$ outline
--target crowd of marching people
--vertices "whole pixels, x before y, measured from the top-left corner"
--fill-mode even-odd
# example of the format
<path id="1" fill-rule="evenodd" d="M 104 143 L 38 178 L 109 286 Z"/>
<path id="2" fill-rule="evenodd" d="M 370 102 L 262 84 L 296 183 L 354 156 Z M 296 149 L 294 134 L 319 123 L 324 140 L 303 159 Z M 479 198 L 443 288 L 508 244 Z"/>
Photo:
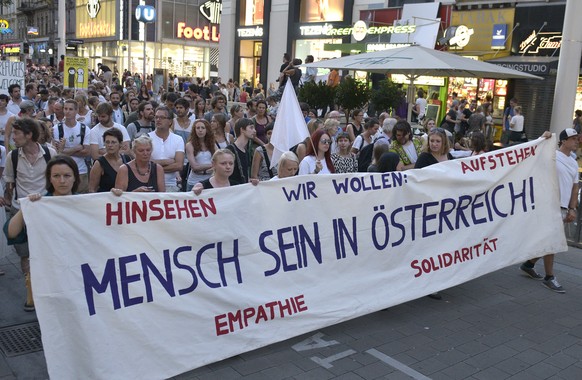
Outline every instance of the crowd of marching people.
<path id="1" fill-rule="evenodd" d="M 28 290 L 25 310 L 34 310 L 30 284 L 27 242 L 17 236 L 24 230 L 18 199 L 29 195 L 34 200 L 45 194 L 55 196 L 110 191 L 120 196 L 125 192 L 170 192 L 191 191 L 197 195 L 207 189 L 286 178 L 294 175 L 398 171 L 425 167 L 458 157 L 480 154 L 489 149 L 491 124 L 482 106 L 474 111 L 484 117 L 466 118 L 471 143 L 462 146 L 451 137 L 460 131 L 457 113 L 449 112 L 439 128 L 433 119 L 424 120 L 424 112 L 417 112 L 426 129 L 414 130 L 406 120 L 385 112 L 376 117 L 356 108 L 347 116 L 343 110 L 334 109 L 321 116 L 306 103 L 300 104 L 310 137 L 283 153 L 276 166 L 271 165 L 274 149 L 271 140 L 279 106 L 276 96 L 265 97 L 261 88 L 251 90 L 247 83 L 241 87 L 231 80 L 227 83 L 196 80 L 185 88 L 174 77 L 167 90 L 154 93 L 147 81 L 126 72 L 119 83 L 102 72 L 100 77 L 93 73 L 87 90 L 64 89 L 58 73 L 29 73 L 24 87 L 14 84 L 10 86 L 8 95 L 0 95 L 0 170 L 3 175 L 4 197 L 0 197 L 0 206 L 8 206 L 13 222 L 5 230 L 19 255 Z M 450 109 L 458 111 L 459 101 L 454 99 Z M 520 114 L 516 106 L 512 112 Z"/>

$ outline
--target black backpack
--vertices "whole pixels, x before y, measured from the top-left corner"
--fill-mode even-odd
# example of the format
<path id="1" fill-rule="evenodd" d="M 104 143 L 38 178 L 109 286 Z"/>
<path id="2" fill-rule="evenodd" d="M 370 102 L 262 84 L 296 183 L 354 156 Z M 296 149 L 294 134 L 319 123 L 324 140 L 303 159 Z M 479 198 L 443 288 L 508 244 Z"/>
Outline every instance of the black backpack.
<path id="1" fill-rule="evenodd" d="M 375 142 L 386 137 L 381 136 L 375 140 L 371 143 L 360 149 L 358 153 L 358 172 L 367 172 L 370 165 L 372 161 L 373 155 L 373 151 Z M 363 139 L 362 144 L 363 146 Z"/>
<path id="2" fill-rule="evenodd" d="M 83 145 L 85 134 L 86 129 L 86 125 L 83 123 L 81 123 L 80 139 L 81 137 L 80 145 Z M 63 138 L 64 136 L 64 127 L 62 122 L 60 122 L 57 127 L 58 128 L 58 132 L 59 140 Z"/>

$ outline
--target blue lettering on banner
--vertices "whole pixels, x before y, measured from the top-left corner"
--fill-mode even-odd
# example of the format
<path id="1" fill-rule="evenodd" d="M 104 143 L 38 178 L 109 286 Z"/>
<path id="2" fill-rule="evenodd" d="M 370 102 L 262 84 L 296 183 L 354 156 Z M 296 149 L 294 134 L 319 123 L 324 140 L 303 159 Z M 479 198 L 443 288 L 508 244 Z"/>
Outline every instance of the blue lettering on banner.
<path id="1" fill-rule="evenodd" d="M 289 189 L 282 187 L 284 193 L 286 198 L 288 202 L 295 201 L 300 199 L 304 200 L 308 200 L 312 198 L 317 198 L 315 191 L 315 183 L 312 181 L 307 181 L 309 182 L 299 184 L 296 189 Z"/>
<path id="2" fill-rule="evenodd" d="M 162 271 L 157 267 L 147 253 L 122 257 L 118 258 L 117 267 L 115 259 L 108 259 L 103 271 L 102 280 L 98 280 L 93 269 L 87 264 L 81 265 L 85 294 L 89 315 L 96 314 L 94 291 L 98 294 L 110 293 L 114 310 L 120 309 L 122 305 L 119 292 L 120 286 L 123 300 L 123 308 L 144 303 L 144 297 L 131 297 L 129 290 L 129 284 L 134 289 L 143 283 L 147 302 L 154 302 L 151 272 L 162 286 L 168 296 L 175 297 L 174 271 L 185 270 L 190 273 L 193 282 L 186 288 L 178 291 L 179 295 L 187 294 L 195 290 L 200 283 L 198 277 L 209 288 L 227 287 L 229 283 L 226 275 L 227 264 L 236 277 L 236 282 L 240 284 L 243 280 L 239 260 L 238 240 L 234 240 L 232 246 L 232 256 L 225 256 L 222 242 L 208 244 L 199 249 L 196 255 L 196 264 L 192 266 L 179 261 L 178 258 L 181 253 L 193 251 L 191 246 L 185 246 L 177 248 L 170 258 L 170 250 L 166 248 L 163 252 L 164 263 Z M 221 280 L 210 278 L 211 271 L 203 260 L 205 256 L 214 260 L 218 266 L 218 274 Z M 142 273 L 136 273 L 128 270 L 128 265 L 139 261 Z M 119 278 L 115 275 L 119 270 Z M 166 274 L 165 278 L 162 273 Z"/>
<path id="3" fill-rule="evenodd" d="M 324 261 L 324 247 L 338 260 L 359 257 L 358 241 L 367 239 L 366 233 L 379 254 L 389 254 L 390 248 L 412 243 L 419 239 L 423 239 L 508 218 L 514 215 L 535 210 L 534 177 L 524 179 L 499 185 L 480 193 L 411 204 L 405 204 L 390 210 L 386 204 L 374 205 L 368 229 L 355 216 L 344 218 L 332 218 L 329 223 L 315 222 L 311 224 L 287 226 L 261 232 L 258 237 L 259 252 L 270 258 L 263 273 L 265 277 L 305 269 L 312 265 L 321 265 Z M 96 297 L 105 298 L 105 302 L 111 302 L 114 310 L 136 305 L 153 302 L 161 297 L 171 298 L 188 294 L 203 286 L 207 289 L 215 289 L 243 283 L 239 251 L 239 240 L 235 239 L 231 242 L 215 242 L 196 248 L 186 245 L 171 249 L 163 249 L 160 255 L 148 252 L 107 259 L 102 268 L 93 268 L 87 263 L 80 265 L 89 315 L 96 315 Z M 406 184 L 406 177 L 399 172 L 400 176 L 363 176 L 342 180 L 332 179 L 333 188 L 338 193 L 385 189 Z M 457 253 L 444 253 L 440 256 L 411 263 L 411 267 L 416 270 L 416 276 L 468 260 L 483 254 L 489 245 L 484 243 L 485 249 L 479 252 L 480 246 L 465 247 Z M 309 181 L 283 191 L 288 201 L 305 200 L 315 197 L 315 182 Z M 320 236 L 325 236 L 333 235 L 333 243 L 321 240 Z M 326 228 L 331 229 L 327 235 L 319 232 Z"/>
<path id="4" fill-rule="evenodd" d="M 331 181 L 337 194 L 353 192 L 355 193 L 363 191 L 370 191 L 401 187 L 407 182 L 407 176 L 405 173 L 395 172 L 381 173 L 379 180 L 377 176 L 371 175 L 346 178 L 341 181 L 334 179 Z"/>
<path id="5" fill-rule="evenodd" d="M 313 233 L 312 237 L 303 225 L 283 228 L 276 231 L 269 230 L 260 234 L 259 241 L 260 250 L 272 257 L 274 261 L 273 267 L 263 273 L 267 277 L 277 274 L 282 268 L 283 272 L 294 271 L 308 266 L 307 246 L 309 246 L 309 250 L 314 259 L 320 264 L 322 264 L 322 255 L 321 244 L 319 236 L 319 229 L 317 223 L 313 223 Z M 267 240 L 276 235 L 277 252 L 267 246 Z M 294 251 L 288 254 L 287 251 Z"/>

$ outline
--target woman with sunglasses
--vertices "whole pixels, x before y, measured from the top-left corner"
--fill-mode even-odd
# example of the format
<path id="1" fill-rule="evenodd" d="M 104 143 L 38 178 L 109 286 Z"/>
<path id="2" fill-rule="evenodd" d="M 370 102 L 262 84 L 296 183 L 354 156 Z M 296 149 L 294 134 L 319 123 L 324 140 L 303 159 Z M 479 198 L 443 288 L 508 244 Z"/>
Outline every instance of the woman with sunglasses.
<path id="1" fill-rule="evenodd" d="M 332 141 L 331 138 L 324 130 L 320 129 L 315 131 L 311 136 L 311 143 L 307 143 L 307 155 L 301 160 L 299 168 L 299 175 L 308 174 L 327 174 L 336 173 L 331 159 L 330 146 Z"/>

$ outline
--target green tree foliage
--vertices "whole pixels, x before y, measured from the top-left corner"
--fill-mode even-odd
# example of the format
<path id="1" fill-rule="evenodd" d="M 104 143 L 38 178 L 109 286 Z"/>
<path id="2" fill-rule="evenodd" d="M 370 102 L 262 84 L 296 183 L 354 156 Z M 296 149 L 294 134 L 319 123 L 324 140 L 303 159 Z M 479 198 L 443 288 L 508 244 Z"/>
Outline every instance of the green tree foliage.
<path id="1" fill-rule="evenodd" d="M 379 88 L 372 90 L 370 99 L 373 104 L 376 111 L 378 113 L 384 112 L 397 107 L 400 103 L 401 97 L 401 92 L 398 86 L 389 79 L 386 79 L 379 82 Z"/>
<path id="2" fill-rule="evenodd" d="M 317 83 L 311 82 L 307 82 L 299 88 L 298 95 L 299 101 L 307 103 L 312 108 L 325 110 L 329 107 L 333 107 L 335 96 L 335 88 L 328 86 L 323 82 L 321 81 Z"/>
<path id="3" fill-rule="evenodd" d="M 0 0 L 0 6 L 7 6 L 13 3 L 13 0 Z"/>
<path id="4" fill-rule="evenodd" d="M 346 111 L 346 115 L 349 115 L 351 110 L 357 108 L 361 108 L 370 100 L 370 90 L 367 83 L 355 80 L 351 77 L 346 77 L 336 88 L 335 100 L 337 105 L 341 107 Z"/>

